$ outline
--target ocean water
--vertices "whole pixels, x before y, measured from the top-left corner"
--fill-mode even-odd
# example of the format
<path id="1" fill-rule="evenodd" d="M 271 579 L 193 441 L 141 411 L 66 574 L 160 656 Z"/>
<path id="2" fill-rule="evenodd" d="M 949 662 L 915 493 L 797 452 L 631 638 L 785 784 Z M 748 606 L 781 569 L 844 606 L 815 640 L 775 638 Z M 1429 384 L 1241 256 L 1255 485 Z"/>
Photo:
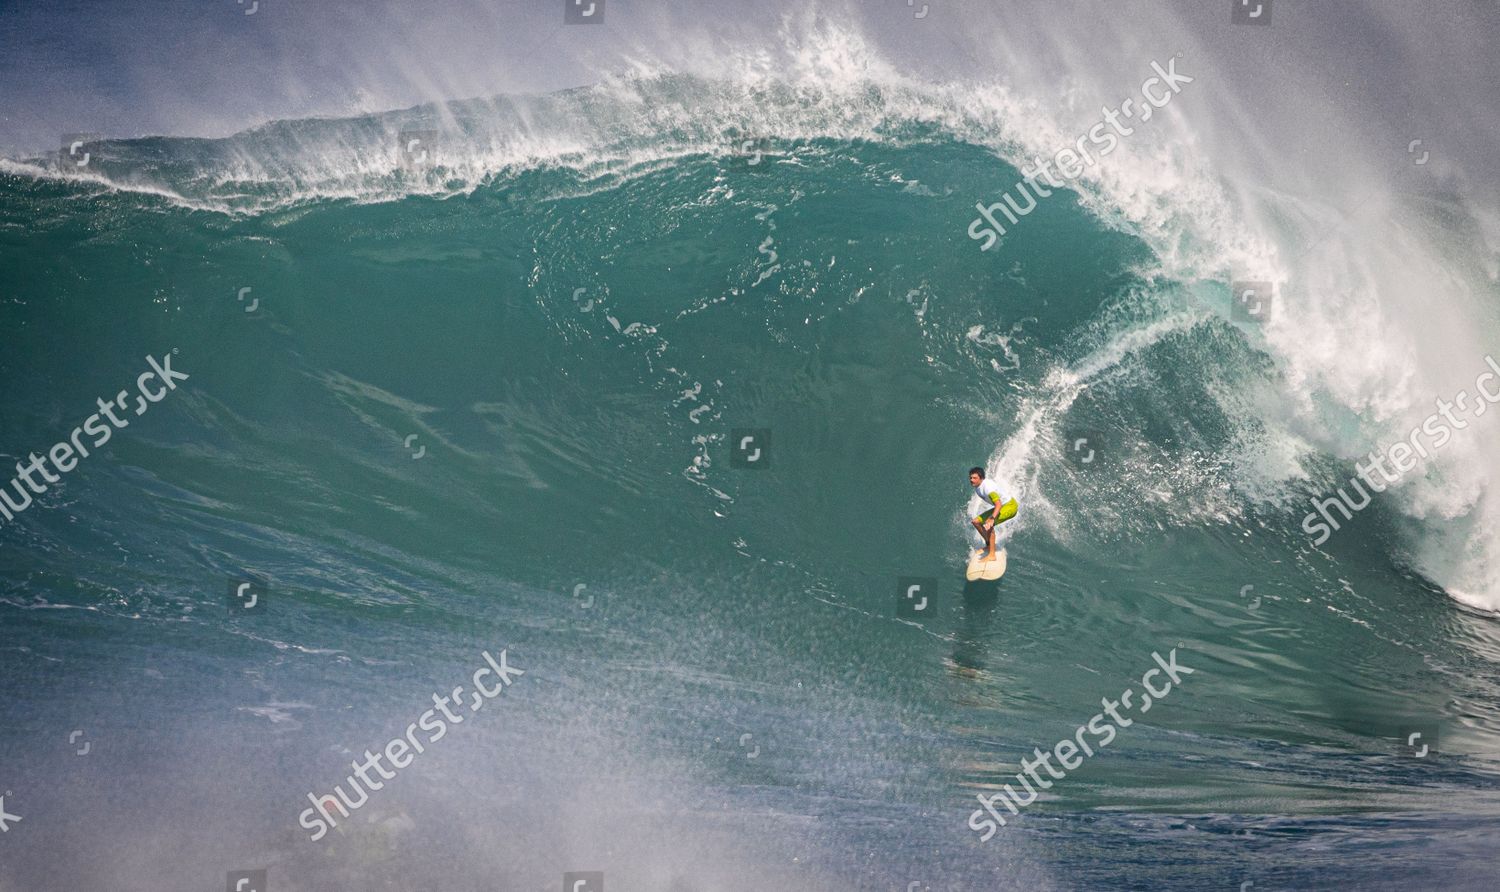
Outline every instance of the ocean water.
<path id="1" fill-rule="evenodd" d="M 1492 203 L 1454 171 L 1401 170 L 1357 190 L 1299 191 L 1286 171 L 1228 151 L 1223 59 L 1190 42 L 1129 43 L 1100 91 L 1073 59 L 1075 103 L 1030 104 L 1024 78 L 926 80 L 904 71 L 851 30 L 817 24 L 779 36 L 793 61 L 766 71 L 750 52 L 715 72 L 647 65 L 583 88 L 341 117 L 280 120 L 219 139 L 164 137 L 90 142 L 86 168 L 32 155 L 0 162 L 0 358 L 5 465 L 45 452 L 163 359 L 188 379 L 178 382 L 0 527 L 0 794 L 17 821 L 0 838 L 0 889 L 200 889 L 257 869 L 281 889 L 556 889 L 569 871 L 601 871 L 610 890 L 1492 888 L 1500 820 L 1500 637 L 1490 417 L 1481 416 L 1317 545 L 1304 521 L 1313 503 L 1483 371 L 1496 342 Z M 966 234 L 978 200 L 997 201 L 1037 153 L 1053 151 L 1173 56 L 1194 77 L 1159 123 L 1026 216 L 986 252 Z M 313 831 L 307 810 L 460 684 L 458 718 L 336 827 Z M 1008 530 L 1009 572 L 997 586 L 965 585 L 967 469 L 977 463 L 1015 491 L 1023 508 Z M 1083 737 L 1097 749 L 1001 827 L 970 817 L 1040 750 Z M 494 700 L 474 698 L 475 673 L 501 654 L 517 674 Z M 1138 697 L 1107 743 L 1085 728 L 1128 688 Z M 1276 283 L 1270 317 L 1246 315 L 1235 282 Z M 1142 706 L 1143 674 L 1169 660 L 1187 670 Z M 928 599 L 914 616 L 901 596 L 914 582 Z"/>

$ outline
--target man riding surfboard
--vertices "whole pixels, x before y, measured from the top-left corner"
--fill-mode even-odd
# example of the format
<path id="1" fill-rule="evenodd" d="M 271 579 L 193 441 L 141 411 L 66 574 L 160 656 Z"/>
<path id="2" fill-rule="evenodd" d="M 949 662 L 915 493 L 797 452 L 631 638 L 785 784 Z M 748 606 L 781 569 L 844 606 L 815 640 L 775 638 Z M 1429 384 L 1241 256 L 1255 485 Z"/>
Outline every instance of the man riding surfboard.
<path id="1" fill-rule="evenodd" d="M 984 467 L 975 467 L 970 470 L 969 481 L 974 489 L 974 494 L 984 501 L 989 503 L 993 506 L 972 519 L 972 524 L 986 545 L 988 550 L 981 549 L 982 556 L 981 560 L 987 561 L 995 558 L 995 529 L 997 525 L 1015 516 L 1018 510 L 1018 504 L 1014 498 L 1007 497 L 995 483 L 986 479 Z"/>

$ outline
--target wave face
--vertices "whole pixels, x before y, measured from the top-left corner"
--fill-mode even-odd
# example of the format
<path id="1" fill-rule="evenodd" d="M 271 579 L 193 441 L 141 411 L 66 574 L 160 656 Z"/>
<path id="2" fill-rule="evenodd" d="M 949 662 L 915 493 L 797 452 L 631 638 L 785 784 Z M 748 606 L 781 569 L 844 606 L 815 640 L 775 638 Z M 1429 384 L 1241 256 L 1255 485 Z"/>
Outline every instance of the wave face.
<path id="1" fill-rule="evenodd" d="M 931 81 L 903 72 L 857 34 L 817 23 L 782 35 L 784 58 L 732 58 L 716 73 L 646 64 L 591 88 L 269 124 L 222 140 L 163 138 L 91 143 L 86 170 L 26 158 L 0 163 L 0 311 L 7 465 L 48 449 L 167 351 L 188 380 L 0 528 L 3 695 L 27 721 L 3 732 L 8 804 L 80 857 L 66 867 L 23 849 L 16 888 L 80 887 L 181 888 L 204 873 L 268 866 L 291 888 L 341 887 L 379 875 L 396 886 L 553 885 L 557 871 L 602 867 L 625 888 L 1101 888 L 1127 874 L 1155 887 L 1395 884 L 1440 874 L 1449 888 L 1482 888 L 1478 847 L 1496 831 L 1500 569 L 1484 415 L 1315 547 L 1303 517 L 1354 473 L 1353 460 L 1397 440 L 1481 371 L 1495 332 L 1491 202 L 1454 158 L 1428 182 L 1368 180 L 1358 216 L 1271 168 L 1264 146 L 1230 148 L 1234 60 L 1214 56 L 1180 22 L 1082 63 L 1070 49 L 1068 101 L 1036 104 L 1039 75 Z M 1031 156 L 1054 151 L 1178 51 L 1196 83 L 1110 160 L 1043 202 L 987 252 L 965 234 L 976 208 L 1014 186 Z M 296 817 L 368 748 L 381 746 L 500 647 L 527 675 L 389 786 L 328 842 L 308 842 Z M 987 843 L 966 826 L 977 793 L 992 793 L 1172 649 L 1195 672 L 1111 747 Z M 982 461 L 1022 499 L 1001 595 L 962 588 L 966 469 Z M 896 615 L 905 578 L 933 579 L 935 613 L 915 623 Z M 66 762 L 33 740 L 80 729 L 100 744 L 92 761 Z M 1244 318 L 1231 289 L 1244 280 L 1277 287 L 1269 319 Z M 1442 728 L 1438 764 L 1402 755 L 1405 728 Z M 232 609 L 238 579 L 264 585 L 264 611 Z M 737 467 L 735 445 L 753 431 L 770 465 Z M 135 800 L 151 802 L 160 822 L 131 821 Z M 1383 251 L 1357 250 L 1378 229 Z"/>

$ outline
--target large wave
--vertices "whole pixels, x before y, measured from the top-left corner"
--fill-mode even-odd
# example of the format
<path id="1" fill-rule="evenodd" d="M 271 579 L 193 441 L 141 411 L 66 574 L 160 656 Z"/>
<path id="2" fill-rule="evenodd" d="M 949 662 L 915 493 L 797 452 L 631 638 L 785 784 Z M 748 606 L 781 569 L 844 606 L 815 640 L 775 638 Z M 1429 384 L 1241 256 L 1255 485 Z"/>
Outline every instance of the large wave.
<path id="1" fill-rule="evenodd" d="M 103 718 L 158 715 L 183 728 L 181 754 L 226 753 L 186 784 L 157 728 L 129 729 L 149 768 L 115 782 L 221 834 L 326 879 L 327 865 L 289 832 L 309 786 L 345 775 L 342 748 L 401 726 L 430 689 L 499 641 L 531 675 L 502 723 L 468 725 L 432 784 L 383 793 L 381 861 L 392 871 L 546 877 L 557 872 L 495 814 L 522 815 L 583 865 L 606 845 L 641 853 L 613 863 L 661 887 L 689 874 L 649 823 L 736 867 L 725 887 L 887 885 L 897 869 L 966 883 L 1105 885 L 1140 862 L 1097 854 L 1102 837 L 1135 851 L 1144 825 L 1166 872 L 1205 845 L 1203 827 L 1226 840 L 1198 885 L 1233 885 L 1247 859 L 1272 878 L 1285 848 L 1249 849 L 1238 833 L 1350 842 L 1344 872 L 1467 862 L 1469 837 L 1421 849 L 1389 845 L 1390 829 L 1488 828 L 1495 708 L 1493 623 L 1442 600 L 1408 566 L 1473 607 L 1500 607 L 1485 413 L 1319 548 L 1299 522 L 1369 451 L 1397 440 L 1482 371 L 1495 336 L 1495 188 L 1485 164 L 1438 135 L 1481 132 L 1491 122 L 1434 107 L 1419 133 L 1375 94 L 1434 44 L 1467 59 L 1488 51 L 1465 31 L 1492 11 L 1368 9 L 1362 23 L 1404 50 L 1377 65 L 1339 56 L 1339 15 L 1279 4 L 1278 37 L 1329 68 L 1311 73 L 1244 28 L 1237 53 L 1192 4 L 1131 8 L 1132 22 L 1093 38 L 1094 4 L 1053 3 L 1044 10 L 967 8 L 962 38 L 909 21 L 895 40 L 847 15 L 797 13 L 729 48 L 685 30 L 672 49 L 631 44 L 594 86 L 268 123 L 227 137 L 87 141 L 88 165 L 30 156 L 0 163 L 0 320 L 13 335 L 0 365 L 16 381 L 0 407 L 17 461 L 167 348 L 191 381 L 6 525 L 0 605 L 28 669 L 0 682 L 59 729 L 87 707 Z M 1175 644 L 1198 675 L 1060 793 L 1062 822 L 977 847 L 962 820 L 1035 744 L 1066 737 L 1113 683 Z M 964 472 L 987 452 L 995 475 L 1022 495 L 1003 598 L 978 598 L 942 581 L 938 617 L 916 624 L 893 615 L 891 577 L 933 578 L 963 543 Z M 969 223 L 1040 157 L 1065 147 L 1172 61 L 1193 82 L 1110 153 L 983 251 Z M 1384 720 L 1400 712 L 1443 718 L 1445 764 L 1392 762 Z M 255 619 L 223 611 L 223 580 L 254 572 L 275 608 Z M 731 437 L 771 427 L 771 474 L 734 467 Z M 248 830 L 203 788 L 255 788 L 267 820 Z M 500 848 L 486 864 L 398 841 L 426 834 Z M 60 803 L 95 809 L 116 841 L 135 833 L 88 793 L 60 784 Z M 1237 312 L 1232 284 L 1273 285 L 1269 319 Z M 26 777 L 65 771 L 37 746 L 17 757 Z M 136 852 L 179 845 L 141 832 Z"/>
<path id="2" fill-rule="evenodd" d="M 1155 254 L 1136 270 L 1158 300 L 1229 318 L 1231 282 L 1267 282 L 1275 288 L 1273 313 L 1259 326 L 1240 326 L 1249 343 L 1275 362 L 1272 371 L 1247 368 L 1212 391 L 1218 408 L 1238 429 L 1222 457 L 1240 496 L 1251 501 L 1310 505 L 1352 473 L 1352 461 L 1405 436 L 1479 371 L 1496 335 L 1493 189 L 1473 173 L 1481 163 L 1451 151 L 1404 151 L 1384 119 L 1350 120 L 1346 96 L 1317 98 L 1304 82 L 1290 115 L 1255 116 L 1256 96 L 1290 86 L 1257 60 L 1208 53 L 1190 23 L 1158 11 L 1152 24 L 1104 46 L 1079 43 L 1068 23 L 1084 12 L 1064 6 L 1043 15 L 1009 11 L 1008 29 L 1030 37 L 959 47 L 965 64 L 942 80 L 907 71 L 857 31 L 811 13 L 787 17 L 761 51 L 723 56 L 692 46 L 670 64 L 646 55 L 598 85 L 554 94 L 428 104 L 400 112 L 337 119 L 278 122 L 217 140 L 151 139 L 95 144 L 89 168 L 59 173 L 43 159 L 4 163 L 11 175 L 67 179 L 70 188 L 124 190 L 187 208 L 234 215 L 282 214 L 323 201 L 386 202 L 413 195 L 459 196 L 543 170 L 567 170 L 555 197 L 610 187 L 689 157 L 763 153 L 769 165 L 798 163 L 795 148 L 821 140 L 907 143 L 951 139 L 978 146 L 1019 167 L 1073 143 L 1106 106 L 1132 93 L 1156 59 L 1173 59 L 1194 80 L 1178 99 L 1072 184 L 1084 207 L 1149 244 Z M 1381 501 L 1408 518 L 1402 554 L 1456 597 L 1481 607 L 1500 607 L 1500 513 L 1483 444 L 1494 435 L 1492 416 L 1480 418 L 1394 485 Z M 1076 392 L 1098 375 L 1127 371 L 1167 328 L 1128 313 L 1100 321 L 1092 350 L 1065 358 L 994 460 L 1007 475 L 1034 479 L 1038 452 L 1050 453 Z M 1211 487 L 1197 487 L 1203 516 L 1224 513 Z M 1441 23 L 1457 41 L 1466 19 L 1456 12 Z M 421 165 L 403 153 L 402 141 L 423 140 Z M 998 262 L 975 245 L 969 262 L 984 270 Z M 987 75 L 982 60 L 1005 56 L 1004 77 Z M 1312 41 L 1334 24 L 1302 22 Z M 953 219 L 953 238 L 962 240 L 968 217 Z M 1400 13 L 1367 11 L 1395 26 Z M 999 27 L 978 15 L 976 33 Z"/>

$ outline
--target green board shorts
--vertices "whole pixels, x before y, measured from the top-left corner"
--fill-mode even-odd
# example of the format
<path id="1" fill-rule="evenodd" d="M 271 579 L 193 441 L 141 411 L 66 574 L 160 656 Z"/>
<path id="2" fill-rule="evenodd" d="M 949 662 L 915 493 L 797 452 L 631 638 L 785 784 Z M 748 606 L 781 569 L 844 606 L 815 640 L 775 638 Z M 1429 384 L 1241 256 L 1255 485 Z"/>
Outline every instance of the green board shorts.
<path id="1" fill-rule="evenodd" d="M 987 511 L 974 518 L 975 522 L 982 523 L 994 517 L 997 525 L 1015 516 L 1018 511 L 1018 504 L 1014 498 L 1001 505 Z"/>

